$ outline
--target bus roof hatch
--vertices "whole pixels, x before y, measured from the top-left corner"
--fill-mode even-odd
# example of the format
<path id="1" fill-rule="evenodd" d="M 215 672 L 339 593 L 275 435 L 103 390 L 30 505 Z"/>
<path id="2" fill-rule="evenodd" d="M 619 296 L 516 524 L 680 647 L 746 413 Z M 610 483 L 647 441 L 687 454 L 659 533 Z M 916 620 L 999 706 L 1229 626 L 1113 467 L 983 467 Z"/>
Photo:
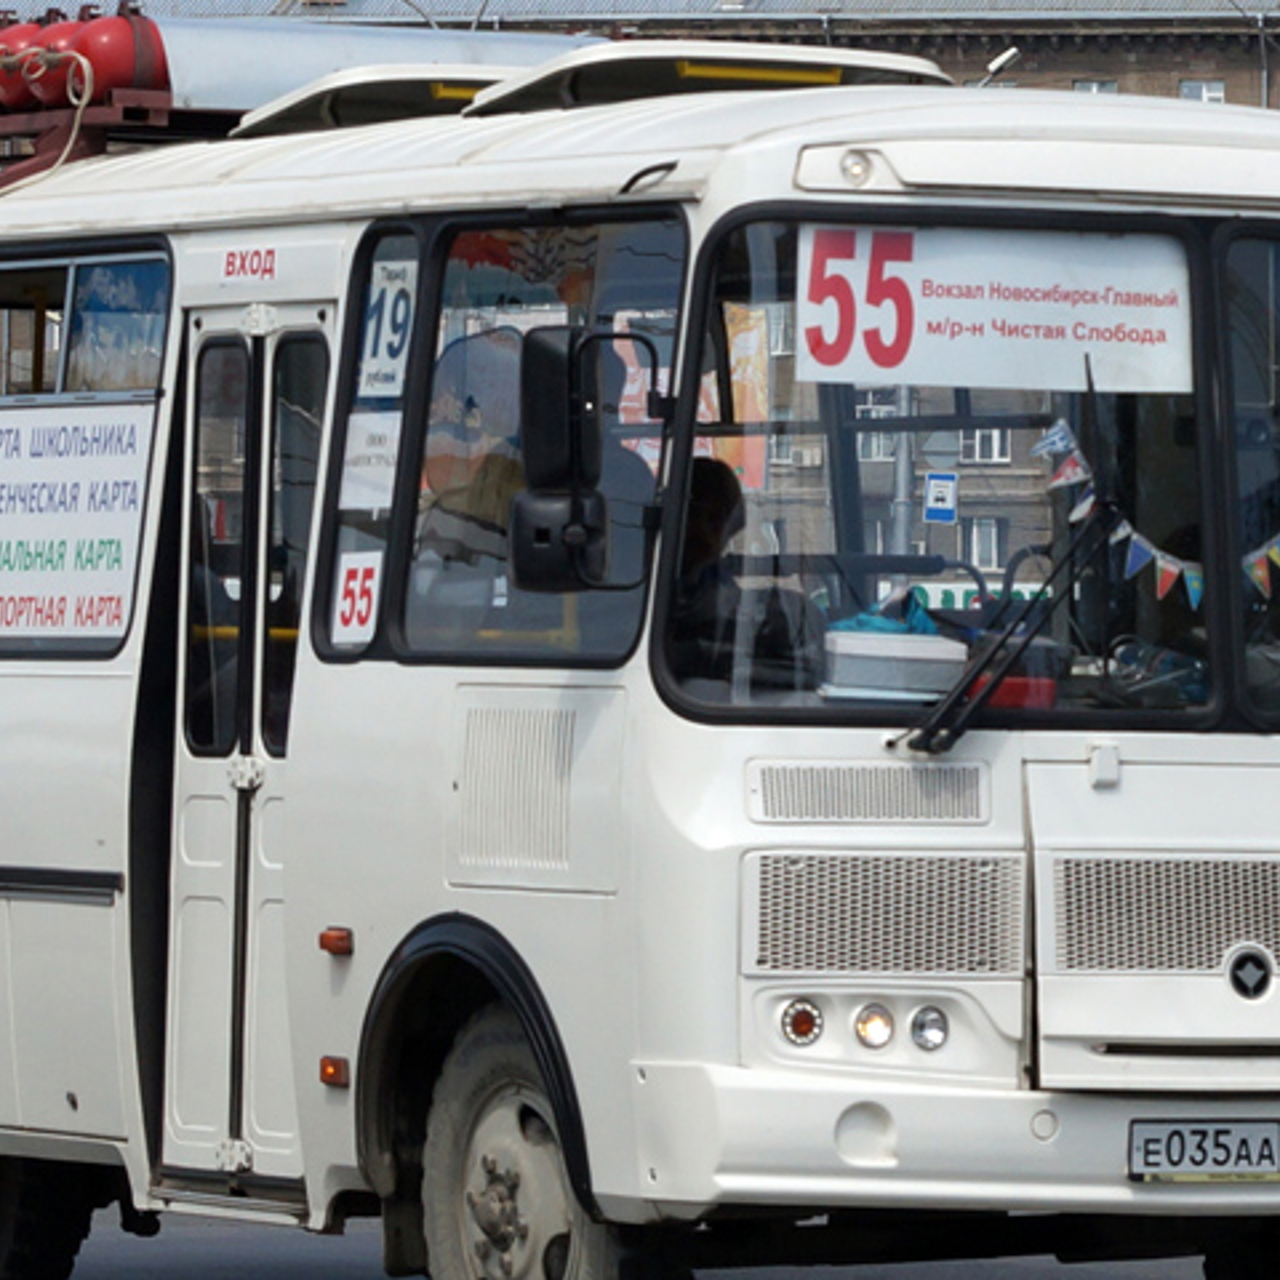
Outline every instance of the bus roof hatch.
<path id="1" fill-rule="evenodd" d="M 234 137 L 265 137 L 358 126 L 408 118 L 458 113 L 477 93 L 514 72 L 514 67 L 410 64 L 359 67 L 336 72 L 287 93 L 247 113 L 230 135 Z"/>
<path id="2" fill-rule="evenodd" d="M 638 40 L 582 47 L 506 79 L 480 92 L 463 114 L 480 116 L 598 105 L 651 97 L 714 91 L 812 88 L 862 84 L 952 84 L 951 79 L 929 60 L 909 56 L 857 50 L 720 41 Z"/>

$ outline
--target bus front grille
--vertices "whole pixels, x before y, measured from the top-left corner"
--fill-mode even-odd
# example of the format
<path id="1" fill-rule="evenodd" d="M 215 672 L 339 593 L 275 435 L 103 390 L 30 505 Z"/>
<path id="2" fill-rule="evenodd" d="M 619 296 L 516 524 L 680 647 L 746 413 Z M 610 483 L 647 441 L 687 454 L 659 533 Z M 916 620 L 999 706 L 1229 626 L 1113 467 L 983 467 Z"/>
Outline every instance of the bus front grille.
<path id="1" fill-rule="evenodd" d="M 1267 948 L 1273 956 L 1280 956 L 1280 860 L 1254 856 L 1194 857 L 1134 857 L 1062 857 L 1054 860 L 1055 969 L 1060 972 L 1221 972 L 1231 952 L 1245 944 Z"/>
<path id="2" fill-rule="evenodd" d="M 750 855 L 746 861 L 746 919 L 744 967 L 747 973 L 898 974 L 1017 976 L 1024 970 L 1025 864 L 1021 857 L 923 854 L 770 853 Z"/>

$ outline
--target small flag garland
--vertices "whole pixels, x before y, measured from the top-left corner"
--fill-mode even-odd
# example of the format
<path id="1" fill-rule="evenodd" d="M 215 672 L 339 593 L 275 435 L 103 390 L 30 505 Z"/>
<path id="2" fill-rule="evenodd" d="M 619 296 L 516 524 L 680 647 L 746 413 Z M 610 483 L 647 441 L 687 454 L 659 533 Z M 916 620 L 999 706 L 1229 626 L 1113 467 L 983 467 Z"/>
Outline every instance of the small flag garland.
<path id="1" fill-rule="evenodd" d="M 1152 565 L 1155 570 L 1157 599 L 1164 600 L 1180 581 L 1192 611 L 1199 611 L 1204 592 L 1204 571 L 1200 562 L 1181 559 L 1161 549 L 1137 531 L 1127 519 L 1122 519 L 1110 535 L 1111 546 L 1125 546 L 1124 577 L 1128 581 Z M 1077 524 L 1088 518 L 1096 508 L 1097 500 L 1092 471 L 1069 424 L 1059 418 L 1030 450 L 1032 457 L 1046 457 L 1055 468 L 1047 486 L 1049 490 L 1080 485 L 1085 486 L 1076 497 L 1068 517 L 1069 524 Z M 1270 562 L 1280 568 L 1280 537 L 1279 533 L 1263 547 L 1245 557 L 1244 569 L 1254 585 L 1269 599 L 1271 593 Z"/>
<path id="2" fill-rule="evenodd" d="M 1271 564 L 1280 565 L 1280 535 L 1276 535 L 1261 546 L 1247 553 L 1242 559 L 1242 568 L 1247 578 L 1264 598 L 1269 600 L 1272 595 Z"/>

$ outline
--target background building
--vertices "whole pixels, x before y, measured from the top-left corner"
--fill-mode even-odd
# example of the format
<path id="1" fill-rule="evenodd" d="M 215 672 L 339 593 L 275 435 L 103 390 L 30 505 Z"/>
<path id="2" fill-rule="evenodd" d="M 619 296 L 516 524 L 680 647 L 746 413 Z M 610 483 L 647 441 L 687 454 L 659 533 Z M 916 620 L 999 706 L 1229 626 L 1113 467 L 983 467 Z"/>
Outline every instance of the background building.
<path id="1" fill-rule="evenodd" d="M 960 82 L 980 81 L 989 61 L 1011 45 L 1020 48 L 1021 58 L 997 84 L 1143 94 L 1276 107 L 1280 102 L 1280 10 L 1258 8 L 1249 0 L 1046 0 L 1038 5 L 1022 0 L 806 0 L 146 0 L 145 11 L 152 16 L 289 16 L 345 22 L 457 25 L 653 36 L 746 38 L 866 47 L 931 57 Z"/>

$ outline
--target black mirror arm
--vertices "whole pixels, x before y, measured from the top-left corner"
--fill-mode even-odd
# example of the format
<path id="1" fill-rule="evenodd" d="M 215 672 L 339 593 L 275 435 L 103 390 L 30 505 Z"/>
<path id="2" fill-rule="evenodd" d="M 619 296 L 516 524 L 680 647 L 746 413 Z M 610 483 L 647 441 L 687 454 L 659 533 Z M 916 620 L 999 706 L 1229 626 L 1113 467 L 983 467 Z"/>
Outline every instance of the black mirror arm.
<path id="1" fill-rule="evenodd" d="M 575 573 L 584 586 L 591 590 L 605 592 L 629 592 L 644 586 L 648 581 L 654 546 L 660 528 L 662 507 L 659 499 L 643 507 L 644 550 L 640 577 L 619 583 L 593 578 L 585 561 L 590 534 L 585 524 L 576 522 L 565 529 L 564 543 L 571 553 Z"/>

